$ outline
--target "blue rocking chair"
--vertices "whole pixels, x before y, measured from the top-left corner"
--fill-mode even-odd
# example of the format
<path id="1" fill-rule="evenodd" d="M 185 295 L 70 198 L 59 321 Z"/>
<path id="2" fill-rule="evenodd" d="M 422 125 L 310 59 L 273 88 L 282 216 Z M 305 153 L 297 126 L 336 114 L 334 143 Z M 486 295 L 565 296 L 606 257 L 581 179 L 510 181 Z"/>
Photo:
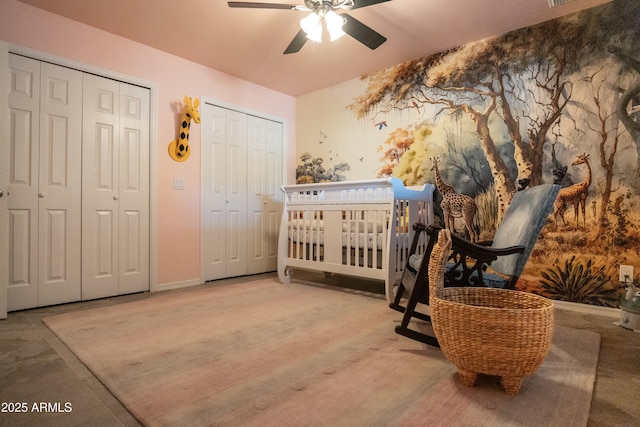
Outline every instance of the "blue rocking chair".
<path id="1" fill-rule="evenodd" d="M 445 287 L 458 286 L 482 286 L 509 289 L 513 289 L 530 255 L 551 210 L 561 186 L 548 184 L 536 186 L 516 193 L 513 198 L 494 236 L 493 240 L 473 243 L 452 234 L 452 249 L 445 274 Z M 440 347 L 435 337 L 408 328 L 413 317 L 427 322 L 431 321 L 430 316 L 416 310 L 418 303 L 428 305 L 429 297 L 428 266 L 430 255 L 438 234 L 439 228 L 418 223 L 414 225 L 415 233 L 408 260 L 390 308 L 404 313 L 402 321 L 395 329 L 397 333 L 433 346 Z M 428 238 L 428 243 L 424 253 L 416 253 L 420 239 Z M 408 295 L 406 306 L 401 305 L 402 298 Z"/>

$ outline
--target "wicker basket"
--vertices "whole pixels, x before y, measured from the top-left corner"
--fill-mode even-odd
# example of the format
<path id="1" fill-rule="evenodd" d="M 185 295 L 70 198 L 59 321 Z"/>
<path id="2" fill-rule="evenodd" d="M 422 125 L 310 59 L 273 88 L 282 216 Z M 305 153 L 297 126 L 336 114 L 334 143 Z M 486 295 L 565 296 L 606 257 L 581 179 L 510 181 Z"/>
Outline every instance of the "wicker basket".
<path id="1" fill-rule="evenodd" d="M 509 394 L 515 394 L 519 392 L 524 377 L 535 372 L 549 352 L 554 328 L 553 305 L 549 299 L 523 292 L 488 288 L 444 288 L 444 269 L 451 246 L 451 238 L 448 230 L 442 230 L 431 255 L 429 269 L 430 295 L 430 306 L 433 329 L 447 359 L 456 365 L 462 381 L 466 386 L 473 386 L 479 373 L 501 377 L 504 390 Z"/>

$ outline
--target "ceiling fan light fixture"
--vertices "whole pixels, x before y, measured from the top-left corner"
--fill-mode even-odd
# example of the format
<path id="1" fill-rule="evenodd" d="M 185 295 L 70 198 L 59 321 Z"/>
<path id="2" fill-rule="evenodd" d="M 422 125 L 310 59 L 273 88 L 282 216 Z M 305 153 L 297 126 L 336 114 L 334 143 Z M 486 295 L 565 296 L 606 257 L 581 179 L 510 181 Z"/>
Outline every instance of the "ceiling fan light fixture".
<path id="1" fill-rule="evenodd" d="M 233 8 L 282 9 L 311 12 L 300 21 L 300 29 L 284 51 L 284 55 L 299 52 L 308 39 L 321 44 L 325 29 L 329 34 L 330 41 L 334 41 L 347 34 L 370 49 L 376 49 L 387 40 L 384 36 L 346 13 L 337 14 L 338 11 L 342 12 L 388 2 L 393 0 L 298 0 L 298 2 L 303 1 L 305 5 L 295 5 L 291 4 L 241 1 L 228 1 L 228 6 Z M 572 1 L 570 0 L 547 0 L 552 1 Z"/>
<path id="2" fill-rule="evenodd" d="M 317 42 L 321 42 L 322 32 L 322 25 L 320 16 L 314 12 L 312 12 L 304 18 L 300 20 L 300 25 L 302 29 L 306 34 L 308 39 Z"/>
<path id="3" fill-rule="evenodd" d="M 330 40 L 334 41 L 345 35 L 345 32 L 341 29 L 345 23 L 345 19 L 341 16 L 337 14 L 333 11 L 330 11 L 325 14 L 324 18 L 327 29 L 330 35 Z"/>

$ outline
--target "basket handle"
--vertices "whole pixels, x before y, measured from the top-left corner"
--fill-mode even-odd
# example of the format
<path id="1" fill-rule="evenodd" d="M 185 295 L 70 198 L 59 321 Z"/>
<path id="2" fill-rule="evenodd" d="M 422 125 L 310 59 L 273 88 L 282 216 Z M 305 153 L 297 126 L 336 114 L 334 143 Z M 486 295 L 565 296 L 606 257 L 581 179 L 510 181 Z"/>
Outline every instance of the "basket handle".
<path id="1" fill-rule="evenodd" d="M 429 260 L 428 272 L 429 286 L 429 299 L 440 296 L 444 287 L 444 275 L 446 263 L 451 250 L 452 242 L 450 231 L 447 229 L 441 229 L 438 234 L 438 238 L 433 247 Z"/>

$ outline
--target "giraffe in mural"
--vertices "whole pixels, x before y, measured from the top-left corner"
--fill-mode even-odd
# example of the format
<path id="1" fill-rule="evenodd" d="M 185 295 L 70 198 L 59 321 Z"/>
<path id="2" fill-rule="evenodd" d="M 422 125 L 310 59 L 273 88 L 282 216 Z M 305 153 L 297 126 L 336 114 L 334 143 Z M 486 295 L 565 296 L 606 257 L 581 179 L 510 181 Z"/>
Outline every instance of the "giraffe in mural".
<path id="1" fill-rule="evenodd" d="M 196 98 L 193 102 L 190 97 L 184 96 L 184 104 L 185 104 L 180 124 L 180 134 L 178 139 L 171 142 L 169 146 L 169 153 L 172 158 L 178 162 L 182 162 L 188 159 L 190 155 L 189 142 L 189 132 L 192 118 L 196 124 L 200 124 L 200 115 L 198 110 L 199 104 L 199 99 Z"/>
<path id="2" fill-rule="evenodd" d="M 585 207 L 586 203 L 586 199 L 591 182 L 592 175 L 590 166 L 588 160 L 589 154 L 583 154 L 578 156 L 576 160 L 571 164 L 573 166 L 585 164 L 586 170 L 585 178 L 579 183 L 561 189 L 554 203 L 554 219 L 557 221 L 558 214 L 562 220 L 563 226 L 567 226 L 564 219 L 564 214 L 568 206 L 573 204 L 574 208 L 576 227 L 578 226 L 579 216 L 579 211 L 582 211 L 583 221 L 583 226 L 586 226 Z"/>
<path id="3" fill-rule="evenodd" d="M 473 198 L 466 195 L 457 193 L 453 187 L 442 180 L 438 167 L 438 164 L 441 160 L 439 156 L 429 158 L 433 165 L 431 169 L 435 173 L 436 185 L 443 198 L 440 205 L 443 213 L 443 217 L 445 227 L 453 231 L 455 227 L 455 218 L 463 218 L 471 240 L 474 242 L 478 240 L 478 235 L 475 230 L 474 225 L 474 218 L 477 212 L 477 206 Z"/>

